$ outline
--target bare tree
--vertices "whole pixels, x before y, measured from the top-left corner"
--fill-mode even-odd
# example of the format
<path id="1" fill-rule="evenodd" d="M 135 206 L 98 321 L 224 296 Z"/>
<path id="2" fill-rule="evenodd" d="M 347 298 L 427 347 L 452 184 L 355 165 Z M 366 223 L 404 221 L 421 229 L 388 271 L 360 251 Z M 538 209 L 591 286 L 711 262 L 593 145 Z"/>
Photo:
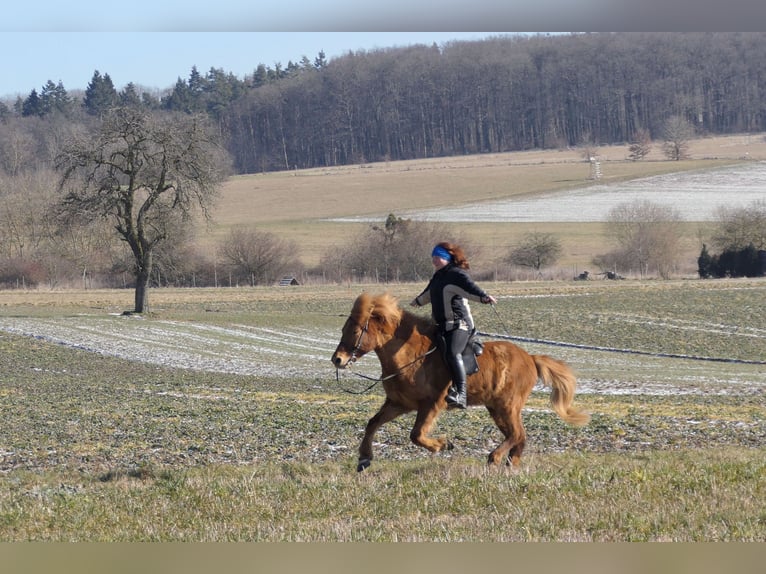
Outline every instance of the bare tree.
<path id="1" fill-rule="evenodd" d="M 133 107 L 112 108 L 100 123 L 98 131 L 89 137 L 72 138 L 56 157 L 56 168 L 62 172 L 59 188 L 65 193 L 61 203 L 62 214 L 80 218 L 84 214 L 111 219 L 119 237 L 130 247 L 135 265 L 135 313 L 143 313 L 147 304 L 153 253 L 158 244 L 173 237 L 175 217 L 190 218 L 198 208 L 207 218 L 218 188 L 225 176 L 225 155 L 201 116 L 157 116 Z"/>
<path id="2" fill-rule="evenodd" d="M 641 276 L 646 275 L 651 267 L 655 267 L 662 278 L 668 278 L 677 261 L 681 236 L 679 223 L 682 219 L 680 213 L 672 207 L 657 204 L 647 200 L 638 200 L 616 205 L 610 212 L 607 219 L 607 228 L 619 245 L 618 249 L 609 254 L 600 256 L 593 262 L 605 268 L 612 268 L 618 266 L 625 268 L 638 268 Z"/>
<path id="3" fill-rule="evenodd" d="M 32 163 L 31 159 L 35 156 L 37 143 L 34 139 L 33 135 L 28 132 L 23 130 L 18 123 L 10 123 L 10 125 L 5 125 L 0 132 L 0 169 L 11 176 L 17 175 L 26 167 Z"/>
<path id="4" fill-rule="evenodd" d="M 468 239 L 455 236 L 453 230 L 444 224 L 437 222 L 422 222 L 405 219 L 390 214 L 382 226 L 375 224 L 357 234 L 346 243 L 346 247 L 331 248 L 323 255 L 320 265 L 325 274 L 338 281 L 351 278 L 363 278 L 378 282 L 407 281 L 421 281 L 429 277 L 433 272 L 430 256 L 431 247 L 441 241 L 451 241 L 461 244 L 466 251 L 471 253 L 471 260 L 475 259 L 478 250 L 472 248 Z"/>
<path id="5" fill-rule="evenodd" d="M 739 250 L 752 243 L 756 249 L 766 249 L 766 200 L 756 200 L 746 206 L 738 207 L 720 206 L 715 212 L 717 223 L 713 235 L 713 244 L 720 250 L 730 249 Z"/>
<path id="6" fill-rule="evenodd" d="M 284 240 L 272 233 L 251 228 L 241 227 L 234 227 L 219 248 L 219 252 L 228 265 L 235 279 L 253 285 L 263 284 L 272 282 L 282 275 L 288 272 L 295 273 L 300 267 L 297 255 L 297 246 L 292 242 Z"/>
<path id="7" fill-rule="evenodd" d="M 541 268 L 549 266 L 555 263 L 561 255 L 562 249 L 561 242 L 551 233 L 533 232 L 525 235 L 520 242 L 510 253 L 507 260 L 510 264 L 526 267 L 530 267 L 539 272 Z"/>
<path id="8" fill-rule="evenodd" d="M 672 116 L 666 120 L 663 131 L 664 142 L 663 145 L 663 151 L 667 158 L 674 161 L 678 161 L 688 158 L 689 142 L 694 137 L 694 128 L 687 120 L 680 116 Z"/>

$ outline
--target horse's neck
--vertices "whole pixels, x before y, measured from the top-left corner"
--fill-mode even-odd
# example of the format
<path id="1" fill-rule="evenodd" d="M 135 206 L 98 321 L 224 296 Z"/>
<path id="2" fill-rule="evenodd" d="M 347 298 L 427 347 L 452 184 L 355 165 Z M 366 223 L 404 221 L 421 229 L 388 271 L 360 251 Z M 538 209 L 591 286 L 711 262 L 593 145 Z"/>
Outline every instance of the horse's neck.
<path id="1" fill-rule="evenodd" d="M 435 345 L 430 330 L 421 331 L 422 326 L 417 324 L 411 325 L 406 324 L 401 326 L 394 331 L 392 338 L 383 345 L 376 351 L 384 371 L 393 372 L 407 365 L 428 353 Z"/>

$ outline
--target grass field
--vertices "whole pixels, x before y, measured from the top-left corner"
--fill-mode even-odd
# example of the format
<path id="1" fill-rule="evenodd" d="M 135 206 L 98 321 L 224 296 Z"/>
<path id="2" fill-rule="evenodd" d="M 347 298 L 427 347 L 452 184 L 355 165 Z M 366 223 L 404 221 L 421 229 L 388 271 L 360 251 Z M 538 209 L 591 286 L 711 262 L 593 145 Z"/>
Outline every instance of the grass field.
<path id="1" fill-rule="evenodd" d="M 524 343 L 527 350 L 565 359 L 577 370 L 580 384 L 576 403 L 592 413 L 592 422 L 581 430 L 565 426 L 548 408 L 548 391 L 537 387 L 523 413 L 529 438 L 520 469 L 488 468 L 483 461 L 500 436 L 483 408 L 442 415 L 436 431 L 454 441 L 456 450 L 433 456 L 408 442 L 412 414 L 388 424 L 377 434 L 374 465 L 362 474 L 355 473 L 356 450 L 364 425 L 383 400 L 379 388 L 358 396 L 346 393 L 368 385 L 347 374 L 337 381 L 329 360 L 354 297 L 363 289 L 378 290 L 378 286 L 348 285 L 286 288 L 153 290 L 149 314 L 142 318 L 119 316 L 133 301 L 130 291 L 5 292 L 0 300 L 0 541 L 763 541 L 766 537 L 766 369 L 759 364 L 681 359 Z M 487 332 L 586 345 L 743 360 L 766 360 L 765 280 L 527 282 L 488 284 L 500 299 L 495 311 L 483 305 L 475 310 L 478 325 Z M 390 285 L 392 293 L 405 298 L 422 285 Z M 362 358 L 359 371 L 379 374 L 376 357 Z"/>

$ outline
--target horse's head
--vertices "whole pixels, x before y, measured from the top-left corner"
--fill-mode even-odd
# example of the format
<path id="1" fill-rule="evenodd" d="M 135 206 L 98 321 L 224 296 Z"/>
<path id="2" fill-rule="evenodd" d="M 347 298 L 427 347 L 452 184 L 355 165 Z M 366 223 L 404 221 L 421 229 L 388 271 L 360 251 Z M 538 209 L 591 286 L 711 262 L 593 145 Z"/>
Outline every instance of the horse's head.
<path id="1" fill-rule="evenodd" d="M 396 298 L 387 293 L 375 296 L 363 293 L 356 299 L 350 314 L 343 327 L 340 341 L 331 359 L 336 368 L 346 368 L 358 358 L 378 348 L 390 340 L 397 325 L 401 318 L 402 311 L 398 306 Z"/>

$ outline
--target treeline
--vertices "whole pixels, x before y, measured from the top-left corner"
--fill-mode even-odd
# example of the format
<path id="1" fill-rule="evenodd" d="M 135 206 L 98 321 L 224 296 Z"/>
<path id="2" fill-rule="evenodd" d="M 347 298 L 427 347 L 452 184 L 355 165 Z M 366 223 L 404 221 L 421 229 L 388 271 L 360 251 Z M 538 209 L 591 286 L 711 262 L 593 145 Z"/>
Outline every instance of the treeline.
<path id="1" fill-rule="evenodd" d="M 243 172 L 454 155 L 566 147 L 592 142 L 599 145 L 629 142 L 642 129 L 658 140 L 668 117 L 681 115 L 701 132 L 718 134 L 763 129 L 766 97 L 766 36 L 761 34 L 582 34 L 566 36 L 503 37 L 475 42 L 456 42 L 440 48 L 421 46 L 348 55 L 331 62 L 319 72 L 311 71 L 275 85 L 251 91 L 235 103 L 228 117 L 229 139 L 238 169 Z"/>
<path id="2" fill-rule="evenodd" d="M 323 53 L 283 67 L 256 66 L 252 74 L 242 79 L 217 68 L 202 74 L 196 69 L 163 93 L 153 93 L 130 83 L 118 93 L 107 74 L 96 73 L 80 99 L 67 92 L 63 85 L 50 82 L 11 105 L 0 105 L 0 116 L 7 122 L 10 116 L 81 119 L 101 114 L 108 106 L 131 104 L 160 110 L 207 113 L 215 120 L 238 173 L 245 173 L 380 161 L 595 144 L 602 145 L 632 142 L 640 132 L 659 140 L 669 117 L 682 117 L 702 135 L 766 130 L 766 33 L 588 33 L 565 35 L 509 35 L 477 41 L 454 41 L 441 46 L 416 46 L 351 52 L 327 62 Z"/>

